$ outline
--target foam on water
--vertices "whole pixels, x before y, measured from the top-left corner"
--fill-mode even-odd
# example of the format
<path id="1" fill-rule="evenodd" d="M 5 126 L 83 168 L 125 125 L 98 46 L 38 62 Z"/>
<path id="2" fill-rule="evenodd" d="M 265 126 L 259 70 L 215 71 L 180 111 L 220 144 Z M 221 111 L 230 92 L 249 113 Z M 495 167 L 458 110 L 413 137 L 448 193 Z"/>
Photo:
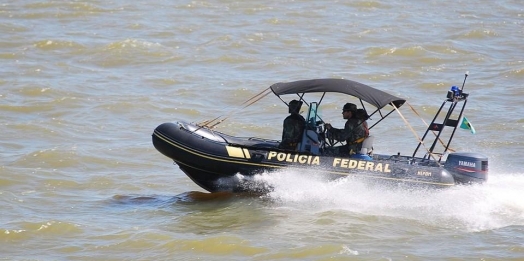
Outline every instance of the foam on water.
<path id="1" fill-rule="evenodd" d="M 420 188 L 414 188 L 373 183 L 373 184 L 349 177 L 333 181 L 326 181 L 320 173 L 305 176 L 303 172 L 289 171 L 283 171 L 278 173 L 261 175 L 258 179 L 263 179 L 275 189 L 267 195 L 272 199 L 281 202 L 284 206 L 315 211 L 342 210 L 361 215 L 379 216 L 405 219 L 436 227 L 473 231 L 482 231 L 524 224 L 524 193 L 521 189 L 524 185 L 524 175 L 520 173 L 493 173 L 489 181 L 483 185 L 457 186 L 446 189 Z"/>

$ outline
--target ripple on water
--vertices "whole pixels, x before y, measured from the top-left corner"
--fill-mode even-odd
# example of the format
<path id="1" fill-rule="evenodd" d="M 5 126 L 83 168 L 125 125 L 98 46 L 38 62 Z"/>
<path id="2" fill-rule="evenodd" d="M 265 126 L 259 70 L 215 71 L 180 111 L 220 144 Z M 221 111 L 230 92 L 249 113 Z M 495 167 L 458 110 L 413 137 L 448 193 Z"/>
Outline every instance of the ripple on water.
<path id="1" fill-rule="evenodd" d="M 79 225 L 72 223 L 52 220 L 45 222 L 32 222 L 16 221 L 8 223 L 9 228 L 5 227 L 2 229 L 4 233 L 0 233 L 0 240 L 3 240 L 11 242 L 14 241 L 24 241 L 41 237 L 53 237 L 57 236 L 68 237 L 73 237 L 81 234 L 85 231 Z"/>

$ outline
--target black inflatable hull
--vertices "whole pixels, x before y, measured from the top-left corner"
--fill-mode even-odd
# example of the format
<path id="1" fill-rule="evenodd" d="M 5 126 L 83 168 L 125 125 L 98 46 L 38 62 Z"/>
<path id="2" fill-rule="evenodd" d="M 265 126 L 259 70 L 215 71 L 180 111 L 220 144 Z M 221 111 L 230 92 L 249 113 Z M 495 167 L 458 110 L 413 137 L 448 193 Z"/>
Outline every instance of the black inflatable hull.
<path id="1" fill-rule="evenodd" d="M 161 124 L 155 130 L 152 136 L 152 142 L 157 150 L 174 161 L 186 175 L 202 188 L 210 192 L 223 191 L 254 191 L 268 189 L 264 184 L 258 184 L 246 178 L 265 172 L 269 172 L 285 168 L 299 168 L 316 169 L 333 179 L 350 176 L 360 177 L 372 180 L 407 184 L 417 186 L 447 187 L 462 183 L 476 183 L 485 181 L 487 177 L 487 161 L 483 156 L 469 153 L 455 155 L 449 163 L 441 164 L 432 161 L 418 162 L 414 164 L 412 159 L 402 156 L 374 155 L 373 160 L 369 161 L 360 159 L 306 154 L 280 150 L 276 141 L 253 138 L 239 138 L 220 133 L 182 122 Z"/>

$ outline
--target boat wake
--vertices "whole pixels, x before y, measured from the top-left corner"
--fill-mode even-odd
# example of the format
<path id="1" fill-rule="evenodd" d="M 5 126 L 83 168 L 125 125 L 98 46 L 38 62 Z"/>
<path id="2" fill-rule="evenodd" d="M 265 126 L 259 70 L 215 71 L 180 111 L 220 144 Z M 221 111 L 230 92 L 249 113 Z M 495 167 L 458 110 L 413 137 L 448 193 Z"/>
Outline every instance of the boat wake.
<path id="1" fill-rule="evenodd" d="M 174 206 L 207 206 L 212 208 L 242 202 L 247 198 L 257 201 L 261 199 L 263 203 L 260 207 L 266 208 L 291 210 L 296 213 L 313 216 L 320 213 L 329 213 L 342 214 L 346 219 L 348 215 L 362 219 L 379 217 L 394 220 L 401 220 L 430 227 L 463 230 L 476 232 L 515 226 L 524 226 L 524 190 L 524 173 L 515 173 L 491 172 L 489 180 L 485 184 L 461 185 L 445 188 L 415 187 L 405 185 L 371 182 L 351 176 L 335 180 L 329 178 L 319 170 L 286 170 L 249 176 L 237 174 L 233 177 L 221 179 L 221 186 L 242 183 L 249 193 L 242 193 L 227 191 L 210 193 L 195 191 L 191 191 L 176 195 L 117 195 L 110 199 L 111 204 L 126 209 L 130 207 L 135 208 L 139 205 L 149 209 L 165 208 L 170 209 Z M 261 193 L 252 193 L 256 188 Z"/>
<path id="2" fill-rule="evenodd" d="M 266 182 L 273 190 L 263 196 L 284 206 L 288 207 L 318 211 L 347 211 L 358 215 L 379 216 L 412 220 L 427 225 L 439 227 L 462 228 L 471 231 L 482 231 L 516 225 L 524 225 L 524 190 L 524 175 L 519 173 L 515 174 L 507 173 L 493 173 L 487 183 L 483 184 L 467 185 L 441 189 L 399 186 L 395 186 L 366 182 L 362 180 L 349 177 L 332 181 L 325 180 L 321 173 L 313 174 L 286 170 L 277 173 L 258 175 L 257 180 Z"/>

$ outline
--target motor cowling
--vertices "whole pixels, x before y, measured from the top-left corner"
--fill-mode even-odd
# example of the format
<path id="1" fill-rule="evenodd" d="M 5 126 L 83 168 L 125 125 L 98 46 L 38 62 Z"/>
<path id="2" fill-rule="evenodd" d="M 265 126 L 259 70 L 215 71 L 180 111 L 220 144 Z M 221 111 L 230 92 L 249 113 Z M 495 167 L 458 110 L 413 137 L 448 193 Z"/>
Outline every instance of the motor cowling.
<path id="1" fill-rule="evenodd" d="M 478 153 L 464 152 L 458 152 L 449 154 L 446 161 L 444 165 L 445 169 L 451 172 L 455 179 L 459 183 L 481 183 L 487 181 L 488 173 L 488 158 L 484 155 Z"/>

